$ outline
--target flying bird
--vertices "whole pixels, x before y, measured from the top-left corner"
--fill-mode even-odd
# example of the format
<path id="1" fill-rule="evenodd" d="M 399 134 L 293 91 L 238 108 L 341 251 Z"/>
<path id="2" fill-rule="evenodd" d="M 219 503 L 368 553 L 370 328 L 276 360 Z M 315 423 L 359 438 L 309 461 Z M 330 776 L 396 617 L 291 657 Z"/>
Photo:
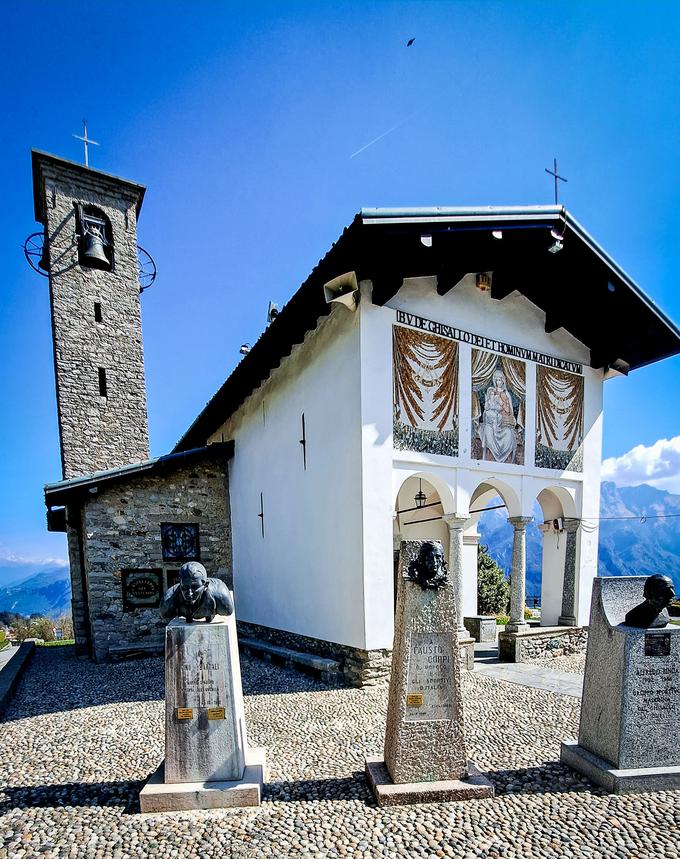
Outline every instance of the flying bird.
<path id="1" fill-rule="evenodd" d="M 407 47 L 408 47 L 412 46 L 415 41 L 415 37 L 411 37 L 407 42 Z"/>

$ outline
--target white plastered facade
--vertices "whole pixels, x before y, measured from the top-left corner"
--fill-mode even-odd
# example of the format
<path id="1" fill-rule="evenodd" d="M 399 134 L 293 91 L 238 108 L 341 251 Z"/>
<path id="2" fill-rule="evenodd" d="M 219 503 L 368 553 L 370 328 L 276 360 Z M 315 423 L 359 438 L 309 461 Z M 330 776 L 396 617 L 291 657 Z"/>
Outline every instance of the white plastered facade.
<path id="1" fill-rule="evenodd" d="M 476 614 L 476 530 L 479 514 L 469 515 L 498 493 L 506 504 L 509 517 L 531 517 L 538 498 L 544 518 L 594 519 L 598 516 L 602 428 L 602 371 L 589 368 L 590 351 L 562 329 L 546 334 L 544 313 L 516 292 L 499 302 L 478 291 L 470 274 L 445 296 L 438 296 L 433 278 L 408 278 L 394 298 L 382 307 L 371 303 L 371 281 L 360 283 L 361 299 L 355 313 L 338 304 L 209 440 L 235 439 L 235 455 L 230 467 L 235 592 L 240 620 L 366 650 L 392 648 L 394 595 L 393 549 L 396 535 L 447 540 L 447 527 L 441 520 L 419 525 L 395 525 L 395 510 L 404 508 L 419 481 L 442 503 L 443 513 L 466 519 L 463 541 L 463 614 Z M 526 444 L 524 465 L 483 462 L 471 459 L 471 345 L 459 342 L 459 456 L 451 457 L 393 449 L 392 328 L 399 310 L 507 343 L 583 364 L 584 386 L 583 472 L 562 472 L 534 467 L 536 363 L 526 361 Z M 555 532 L 544 534 L 542 604 L 544 625 L 555 625 L 561 610 L 565 539 Z M 576 621 L 587 624 L 592 579 L 597 572 L 597 527 L 576 533 Z M 307 469 L 303 465 L 301 415 L 305 415 Z M 261 529 L 260 492 L 263 500 L 265 536 Z M 413 518 L 428 518 L 419 510 Z"/>

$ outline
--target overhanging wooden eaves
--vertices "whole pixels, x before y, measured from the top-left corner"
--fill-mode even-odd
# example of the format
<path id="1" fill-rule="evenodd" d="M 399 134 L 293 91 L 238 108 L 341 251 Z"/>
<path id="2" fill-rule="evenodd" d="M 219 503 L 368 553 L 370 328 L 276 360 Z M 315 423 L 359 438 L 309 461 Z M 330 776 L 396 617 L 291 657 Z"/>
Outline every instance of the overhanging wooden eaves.
<path id="1" fill-rule="evenodd" d="M 436 278 L 436 293 L 444 297 L 469 272 L 492 271 L 491 299 L 500 301 L 517 291 L 545 312 L 545 330 L 550 333 L 562 327 L 591 350 L 591 367 L 634 369 L 680 353 L 680 331 L 561 206 L 508 208 L 454 209 L 363 210 L 352 222 L 194 421 L 174 449 L 179 452 L 202 444 L 232 414 L 330 310 L 323 297 L 323 283 L 345 272 L 355 270 L 358 280 L 372 280 L 372 303 L 384 306 L 397 294 L 405 278 L 429 276 Z M 561 249 L 554 254 L 555 236 L 561 237 Z"/>

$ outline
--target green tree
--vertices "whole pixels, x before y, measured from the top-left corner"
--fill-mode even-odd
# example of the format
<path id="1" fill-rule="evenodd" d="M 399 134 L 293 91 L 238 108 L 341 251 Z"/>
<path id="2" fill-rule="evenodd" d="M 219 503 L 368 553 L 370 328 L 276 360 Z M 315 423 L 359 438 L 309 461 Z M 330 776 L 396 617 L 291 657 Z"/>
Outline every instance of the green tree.
<path id="1" fill-rule="evenodd" d="M 31 616 L 30 625 L 30 637 L 37 638 L 47 641 L 54 641 L 54 621 L 49 618 L 40 616 L 36 617 Z"/>
<path id="2" fill-rule="evenodd" d="M 502 570 L 488 553 L 488 546 L 478 545 L 478 594 L 478 610 L 479 614 L 494 615 L 507 612 L 510 595 L 510 586 Z"/>

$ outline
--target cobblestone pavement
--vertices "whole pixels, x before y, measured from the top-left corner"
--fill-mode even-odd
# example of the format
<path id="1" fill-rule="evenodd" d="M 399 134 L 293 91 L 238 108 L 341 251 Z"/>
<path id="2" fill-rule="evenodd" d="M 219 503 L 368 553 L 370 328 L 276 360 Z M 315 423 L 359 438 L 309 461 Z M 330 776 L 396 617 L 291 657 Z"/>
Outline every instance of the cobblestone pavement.
<path id="1" fill-rule="evenodd" d="M 577 674 L 583 674 L 585 669 L 585 652 L 567 655 L 563 655 L 555 657 L 546 657 L 541 659 L 533 660 L 529 663 L 530 665 L 539 666 L 553 670 Z"/>
<path id="2" fill-rule="evenodd" d="M 106 859 L 141 856 L 254 858 L 259 857 L 443 857 L 517 859 L 525 857 L 677 857 L 679 793 L 662 792 L 623 797 L 609 796 L 558 764 L 559 740 L 576 735 L 578 700 L 471 674 L 463 676 L 469 754 L 492 779 L 498 795 L 490 800 L 378 810 L 362 776 L 364 755 L 381 752 L 386 708 L 385 689 L 328 689 L 312 679 L 252 659 L 242 660 L 251 743 L 268 746 L 269 780 L 260 809 L 149 816 L 138 815 L 137 792 L 163 756 L 162 662 L 158 660 L 99 666 L 76 661 L 70 648 L 38 650 L 0 729 L 0 858 L 63 857 Z"/>

